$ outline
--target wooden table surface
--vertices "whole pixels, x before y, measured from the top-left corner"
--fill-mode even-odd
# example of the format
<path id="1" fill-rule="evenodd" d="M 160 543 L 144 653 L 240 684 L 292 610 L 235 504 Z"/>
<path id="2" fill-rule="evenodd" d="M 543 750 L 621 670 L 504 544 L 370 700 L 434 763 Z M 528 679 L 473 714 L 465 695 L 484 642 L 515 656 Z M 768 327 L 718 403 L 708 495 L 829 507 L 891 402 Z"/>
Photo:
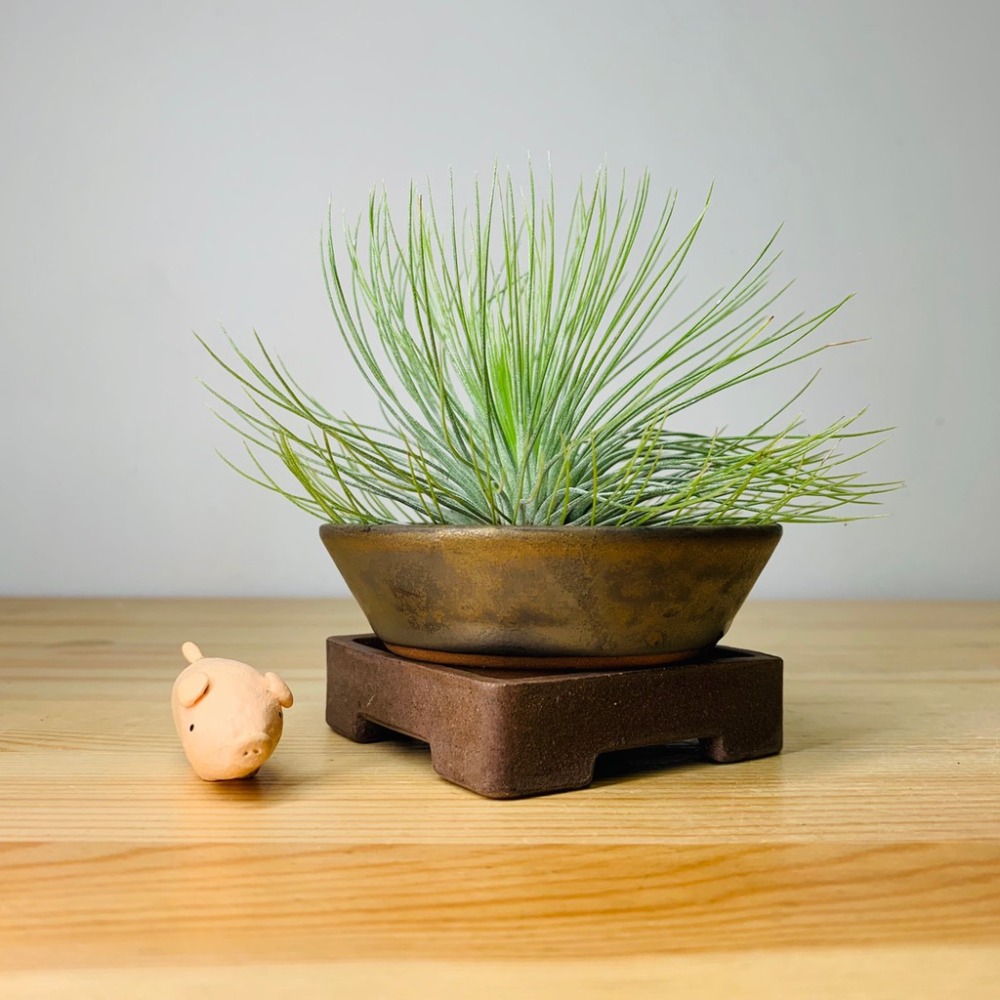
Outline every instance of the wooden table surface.
<path id="1" fill-rule="evenodd" d="M 779 757 L 729 766 L 701 763 L 686 749 L 635 751 L 605 760 L 589 790 L 517 801 L 489 801 L 439 779 L 415 741 L 357 746 L 328 730 L 324 722 L 324 636 L 365 628 L 354 605 L 345 601 L 110 601 L 0 600 L 0 997 L 345 996 L 516 997 L 718 997 L 1000 997 L 1000 604 L 750 603 L 726 641 L 783 654 L 786 666 L 786 749 Z M 295 693 L 281 746 L 256 779 L 238 783 L 204 784 L 189 770 L 172 727 L 168 698 L 185 640 L 283 675 Z"/>

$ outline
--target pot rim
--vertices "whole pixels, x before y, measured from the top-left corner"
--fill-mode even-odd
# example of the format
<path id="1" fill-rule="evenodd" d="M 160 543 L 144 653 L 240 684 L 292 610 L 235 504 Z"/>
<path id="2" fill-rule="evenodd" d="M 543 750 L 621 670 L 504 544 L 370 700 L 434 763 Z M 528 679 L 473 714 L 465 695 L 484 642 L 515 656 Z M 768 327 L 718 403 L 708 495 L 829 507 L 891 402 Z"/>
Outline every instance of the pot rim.
<path id="1" fill-rule="evenodd" d="M 783 532 L 782 524 L 777 522 L 760 525 L 741 524 L 719 525 L 650 526 L 578 525 L 495 525 L 479 524 L 463 525 L 419 523 L 407 524 L 338 524 L 323 522 L 318 530 L 321 538 L 340 535 L 387 535 L 413 533 L 435 533 L 452 536 L 472 537 L 486 535 L 497 537 L 537 534 L 622 536 L 721 537 L 736 535 L 780 538 Z"/>

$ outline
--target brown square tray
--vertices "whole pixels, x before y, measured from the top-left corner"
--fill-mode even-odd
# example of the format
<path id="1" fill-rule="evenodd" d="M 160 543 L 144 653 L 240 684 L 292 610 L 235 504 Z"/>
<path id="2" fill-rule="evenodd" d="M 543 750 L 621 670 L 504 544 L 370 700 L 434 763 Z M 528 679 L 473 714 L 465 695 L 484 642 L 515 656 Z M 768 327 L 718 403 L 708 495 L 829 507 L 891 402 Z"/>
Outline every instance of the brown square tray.
<path id="1" fill-rule="evenodd" d="M 476 669 L 436 666 L 405 659 L 385 649 L 374 636 L 333 636 L 327 640 L 327 723 L 337 732 L 357 742 L 375 742 L 401 733 L 429 743 L 433 768 L 444 778 L 490 798 L 514 798 L 586 787 L 593 779 L 595 761 L 601 753 L 699 739 L 704 756 L 719 763 L 731 763 L 779 753 L 782 743 L 782 659 L 765 653 L 718 646 L 699 663 L 575 673 Z"/>

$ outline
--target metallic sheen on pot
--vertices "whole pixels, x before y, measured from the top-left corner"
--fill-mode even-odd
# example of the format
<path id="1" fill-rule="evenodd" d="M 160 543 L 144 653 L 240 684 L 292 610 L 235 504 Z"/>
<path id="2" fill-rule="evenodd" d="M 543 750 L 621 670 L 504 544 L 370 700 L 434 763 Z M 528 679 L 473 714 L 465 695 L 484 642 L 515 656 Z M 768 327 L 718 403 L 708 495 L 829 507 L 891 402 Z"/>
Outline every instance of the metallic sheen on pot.
<path id="1" fill-rule="evenodd" d="M 378 637 L 394 652 L 432 662 L 488 667 L 588 669 L 661 663 L 689 658 L 714 645 L 723 637 L 781 537 L 781 525 L 756 526 L 649 528 L 400 525 L 354 526 L 323 524 L 319 530 L 323 542 Z"/>

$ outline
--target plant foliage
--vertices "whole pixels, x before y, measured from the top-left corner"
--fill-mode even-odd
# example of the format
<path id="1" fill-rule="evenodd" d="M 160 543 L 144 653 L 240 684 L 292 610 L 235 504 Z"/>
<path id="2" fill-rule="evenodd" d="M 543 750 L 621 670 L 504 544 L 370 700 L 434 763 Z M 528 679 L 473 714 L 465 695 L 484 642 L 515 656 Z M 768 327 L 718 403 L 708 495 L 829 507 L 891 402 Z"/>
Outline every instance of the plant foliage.
<path id="1" fill-rule="evenodd" d="M 375 427 L 332 412 L 306 391 L 256 334 L 259 360 L 234 345 L 231 363 L 204 345 L 244 392 L 234 399 L 213 391 L 229 410 L 225 421 L 244 437 L 251 466 L 238 471 L 325 521 L 370 524 L 409 522 L 536 525 L 683 525 L 847 520 L 895 484 L 865 482 L 847 464 L 869 449 L 882 432 L 855 430 L 858 414 L 810 434 L 788 412 L 813 379 L 761 424 L 742 434 L 683 432 L 673 426 L 676 416 L 721 392 L 807 360 L 830 346 L 809 339 L 844 303 L 776 325 L 770 309 L 781 294 L 766 291 L 775 259 L 774 236 L 740 277 L 692 312 L 671 318 L 667 309 L 706 212 L 674 239 L 675 194 L 651 208 L 648 174 L 633 188 L 611 186 L 603 169 L 592 188 L 578 188 L 564 235 L 558 230 L 552 179 L 540 194 L 533 176 L 519 197 L 508 173 L 476 187 L 471 212 L 458 214 L 453 182 L 445 211 L 411 185 L 405 226 L 396 227 L 384 192 L 373 192 L 366 217 L 347 229 L 339 249 L 329 220 L 322 239 L 326 285 L 334 318 L 358 369 L 380 402 L 384 426 Z M 293 478 L 286 484 L 274 477 L 275 458 Z"/>

